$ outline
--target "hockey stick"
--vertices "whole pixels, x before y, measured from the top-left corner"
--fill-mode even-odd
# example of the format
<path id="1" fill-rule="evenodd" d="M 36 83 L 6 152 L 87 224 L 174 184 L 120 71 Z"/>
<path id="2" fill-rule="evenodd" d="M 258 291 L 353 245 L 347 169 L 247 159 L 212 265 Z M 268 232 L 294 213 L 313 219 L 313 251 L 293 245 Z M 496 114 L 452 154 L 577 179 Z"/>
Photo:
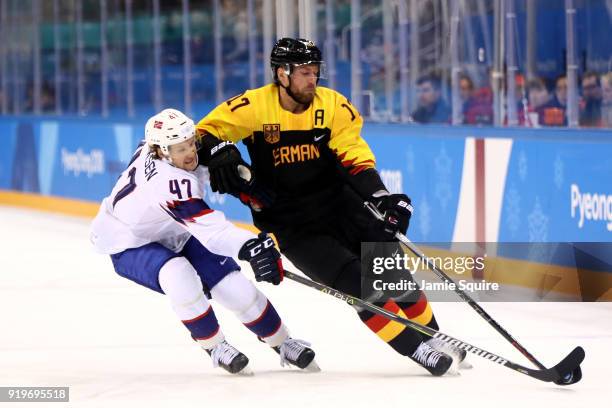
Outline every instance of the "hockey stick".
<path id="1" fill-rule="evenodd" d="M 580 347 L 576 347 L 573 351 L 554 367 L 550 368 L 536 369 L 528 368 L 512 362 L 502 357 L 425 326 L 399 316 L 375 305 L 358 298 L 350 296 L 342 292 L 289 271 L 285 270 L 284 276 L 294 281 L 315 289 L 346 302 L 350 305 L 359 307 L 385 317 L 426 335 L 441 340 L 491 361 L 529 376 L 545 382 L 556 382 L 573 373 L 583 360 L 585 356 L 584 350 Z"/>
<path id="2" fill-rule="evenodd" d="M 398 240 L 414 254 L 426 263 L 431 270 L 443 281 L 448 284 L 452 283 L 454 290 L 458 295 L 462 299 L 499 333 L 536 366 L 542 370 L 547 369 L 544 365 L 538 361 L 535 357 L 498 323 L 475 301 L 457 285 L 454 282 L 447 274 L 440 269 L 415 245 L 402 233 L 397 232 L 395 236 Z M 559 385 L 569 385 L 578 382 L 582 377 L 582 373 L 579 365 L 571 372 L 566 376 L 554 382 Z M 364 205 L 378 220 L 383 220 L 383 216 L 375 205 L 365 200 Z"/>

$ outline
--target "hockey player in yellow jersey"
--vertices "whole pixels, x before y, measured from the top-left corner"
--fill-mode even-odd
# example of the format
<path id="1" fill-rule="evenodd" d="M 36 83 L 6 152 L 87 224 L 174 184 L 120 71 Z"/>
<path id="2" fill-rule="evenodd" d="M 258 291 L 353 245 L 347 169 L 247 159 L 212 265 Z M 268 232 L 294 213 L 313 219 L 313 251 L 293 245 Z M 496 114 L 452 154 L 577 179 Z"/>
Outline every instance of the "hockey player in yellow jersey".
<path id="1" fill-rule="evenodd" d="M 412 212 L 410 200 L 405 194 L 389 194 L 375 167 L 375 157 L 361 134 L 363 118 L 347 98 L 335 91 L 318 85 L 323 64 L 321 52 L 313 42 L 302 39 L 282 38 L 275 44 L 271 56 L 274 83 L 242 93 L 220 104 L 196 125 L 201 138 L 200 163 L 208 166 L 212 190 L 234 195 L 250 206 L 255 226 L 263 231 L 274 233 L 282 253 L 311 278 L 354 296 L 361 296 L 361 275 L 360 242 L 365 241 L 394 241 L 396 231 L 406 232 Z M 370 329 L 399 353 L 409 357 L 435 375 L 443 375 L 454 361 L 435 339 L 430 339 L 397 323 L 361 309 L 358 316 Z M 378 304 L 393 312 L 438 329 L 430 304 L 419 289 L 400 300 L 389 299 Z M 363 207 L 364 199 L 373 202 L 384 215 L 385 222 L 376 221 Z M 247 146 L 251 164 L 245 162 L 234 144 L 241 141 Z M 249 167 L 252 176 L 248 181 L 240 176 L 240 166 Z"/>

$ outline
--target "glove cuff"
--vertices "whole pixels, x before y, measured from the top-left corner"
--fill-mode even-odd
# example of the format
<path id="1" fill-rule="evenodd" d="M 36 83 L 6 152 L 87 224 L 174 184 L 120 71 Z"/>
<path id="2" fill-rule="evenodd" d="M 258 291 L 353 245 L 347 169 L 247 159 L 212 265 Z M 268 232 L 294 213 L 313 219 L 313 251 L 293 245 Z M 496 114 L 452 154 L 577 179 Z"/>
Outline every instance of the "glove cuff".
<path id="1" fill-rule="evenodd" d="M 386 190 L 379 190 L 375 192 L 374 192 L 371 197 L 375 199 L 381 198 L 382 197 L 392 195 Z"/>
<path id="2" fill-rule="evenodd" d="M 349 177 L 351 177 L 350 182 L 358 193 L 363 199 L 368 199 L 380 191 L 387 191 L 385 186 L 381 179 L 377 169 L 371 168 Z"/>

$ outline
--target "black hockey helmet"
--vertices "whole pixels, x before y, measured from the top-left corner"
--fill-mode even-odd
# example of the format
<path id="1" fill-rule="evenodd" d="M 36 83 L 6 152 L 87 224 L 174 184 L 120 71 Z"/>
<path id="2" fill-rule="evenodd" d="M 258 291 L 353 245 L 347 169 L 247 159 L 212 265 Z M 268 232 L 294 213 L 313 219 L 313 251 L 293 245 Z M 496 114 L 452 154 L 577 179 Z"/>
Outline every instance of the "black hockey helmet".
<path id="1" fill-rule="evenodd" d="M 322 54 L 320 50 L 313 41 L 305 39 L 283 38 L 276 42 L 271 53 L 270 62 L 273 73 L 274 80 L 277 81 L 278 79 L 276 71 L 278 67 L 288 66 L 290 72 L 295 65 L 316 64 L 320 65 L 323 63 Z"/>

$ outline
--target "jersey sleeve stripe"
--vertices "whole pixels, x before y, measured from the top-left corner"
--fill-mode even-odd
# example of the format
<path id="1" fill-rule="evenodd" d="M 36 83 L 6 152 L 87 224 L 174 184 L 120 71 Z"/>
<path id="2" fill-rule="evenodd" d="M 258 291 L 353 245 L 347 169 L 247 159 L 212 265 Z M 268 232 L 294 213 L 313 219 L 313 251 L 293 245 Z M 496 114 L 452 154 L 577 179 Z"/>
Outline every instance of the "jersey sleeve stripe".
<path id="1" fill-rule="evenodd" d="M 165 210 L 175 219 L 180 222 L 182 221 L 195 222 L 196 217 L 197 218 L 213 212 L 203 200 L 199 198 L 191 198 L 187 200 L 175 200 L 166 202 L 166 206 Z"/>
<path id="2" fill-rule="evenodd" d="M 375 163 L 373 160 L 367 159 L 359 161 L 358 162 L 359 158 L 357 157 L 348 160 L 346 159 L 347 152 L 338 155 L 338 159 L 339 159 L 343 167 L 347 169 L 351 175 L 357 174 L 367 169 L 375 167 Z"/>

